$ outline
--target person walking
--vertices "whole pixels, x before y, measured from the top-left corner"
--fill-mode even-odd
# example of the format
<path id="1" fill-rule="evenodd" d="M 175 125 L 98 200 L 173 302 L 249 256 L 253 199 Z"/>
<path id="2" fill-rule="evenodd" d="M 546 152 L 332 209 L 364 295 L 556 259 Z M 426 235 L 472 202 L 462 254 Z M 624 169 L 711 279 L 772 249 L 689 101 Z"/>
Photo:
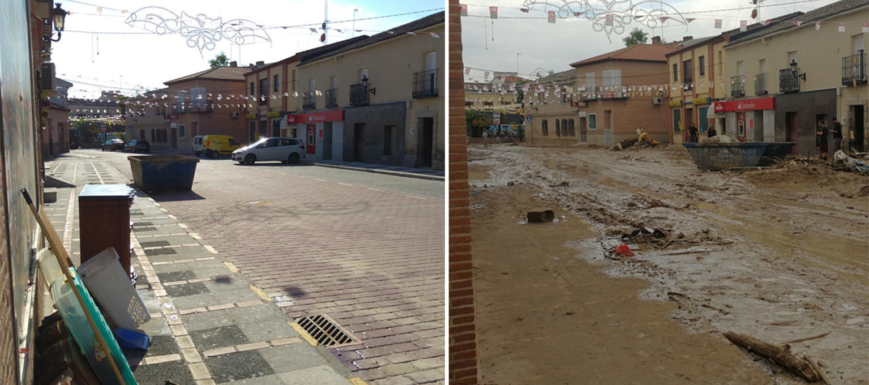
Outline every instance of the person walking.
<path id="1" fill-rule="evenodd" d="M 832 118 L 833 126 L 830 132 L 831 136 L 830 147 L 830 152 L 835 156 L 836 152 L 840 150 L 843 137 L 842 132 L 842 127 L 837 118 Z"/>
<path id="2" fill-rule="evenodd" d="M 689 135 L 690 137 L 689 142 L 694 143 L 698 143 L 699 133 L 698 129 L 694 123 L 692 122 L 689 127 L 688 132 L 689 130 Z"/>
<path id="3" fill-rule="evenodd" d="M 483 130 L 482 137 L 484 147 L 488 147 L 488 130 Z"/>
<path id="4" fill-rule="evenodd" d="M 818 121 L 818 128 L 816 132 L 816 145 L 819 149 L 821 160 L 827 160 L 829 130 L 826 126 L 825 121 Z"/>
<path id="5" fill-rule="evenodd" d="M 714 125 L 710 125 L 709 129 L 707 133 L 709 139 L 710 138 L 717 136 L 717 132 Z"/>

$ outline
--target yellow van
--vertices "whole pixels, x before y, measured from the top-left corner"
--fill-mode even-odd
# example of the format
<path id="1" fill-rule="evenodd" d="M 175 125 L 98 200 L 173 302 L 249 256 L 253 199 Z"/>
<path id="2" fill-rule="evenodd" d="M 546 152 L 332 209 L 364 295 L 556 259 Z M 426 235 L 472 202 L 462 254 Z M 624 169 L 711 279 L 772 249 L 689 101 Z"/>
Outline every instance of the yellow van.
<path id="1" fill-rule="evenodd" d="M 214 158 L 218 157 L 220 155 L 229 155 L 235 150 L 241 147 L 241 143 L 232 137 L 225 135 L 205 135 L 203 136 L 196 136 L 193 140 L 193 151 L 196 156 L 200 156 L 203 152 L 207 156 Z"/>

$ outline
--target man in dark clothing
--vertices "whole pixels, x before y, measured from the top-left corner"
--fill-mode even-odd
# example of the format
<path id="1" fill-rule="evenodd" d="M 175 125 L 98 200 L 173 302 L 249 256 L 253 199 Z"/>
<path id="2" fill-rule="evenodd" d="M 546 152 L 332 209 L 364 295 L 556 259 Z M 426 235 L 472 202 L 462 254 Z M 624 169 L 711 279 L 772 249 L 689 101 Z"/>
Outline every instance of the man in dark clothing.
<path id="1" fill-rule="evenodd" d="M 830 145 L 831 144 L 830 152 L 834 154 L 841 148 L 841 144 L 843 136 L 842 135 L 842 127 L 837 118 L 832 118 L 833 126 L 830 131 L 831 137 Z"/>
<path id="2" fill-rule="evenodd" d="M 711 138 L 717 136 L 717 132 L 714 125 L 711 125 L 707 133 L 709 138 Z"/>
<path id="3" fill-rule="evenodd" d="M 695 143 L 698 142 L 699 133 L 698 129 L 694 123 L 692 122 L 689 127 L 688 132 L 689 130 L 689 135 L 690 137 L 689 142 Z"/>
<path id="4" fill-rule="evenodd" d="M 821 159 L 825 160 L 827 159 L 829 130 L 825 125 L 824 121 L 818 121 L 818 129 L 816 132 L 816 144 L 819 149 Z"/>

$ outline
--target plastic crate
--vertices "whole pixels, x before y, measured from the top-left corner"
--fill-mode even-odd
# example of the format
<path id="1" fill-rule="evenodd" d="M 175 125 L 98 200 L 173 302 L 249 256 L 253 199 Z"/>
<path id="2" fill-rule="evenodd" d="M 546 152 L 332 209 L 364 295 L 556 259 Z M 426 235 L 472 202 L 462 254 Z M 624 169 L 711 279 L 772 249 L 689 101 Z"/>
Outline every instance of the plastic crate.
<path id="1" fill-rule="evenodd" d="M 108 248 L 90 259 L 78 268 L 78 272 L 91 295 L 108 315 L 117 327 L 124 329 L 135 330 L 142 324 L 151 319 L 150 315 L 141 299 L 133 287 L 129 278 L 124 272 L 117 253 L 113 248 Z"/>

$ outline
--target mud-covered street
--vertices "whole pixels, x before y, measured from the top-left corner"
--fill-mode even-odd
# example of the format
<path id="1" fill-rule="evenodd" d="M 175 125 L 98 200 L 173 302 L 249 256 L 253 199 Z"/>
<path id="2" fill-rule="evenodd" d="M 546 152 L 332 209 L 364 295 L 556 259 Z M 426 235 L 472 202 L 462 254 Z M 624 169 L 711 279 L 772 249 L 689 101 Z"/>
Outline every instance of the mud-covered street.
<path id="1" fill-rule="evenodd" d="M 792 353 L 814 359 L 830 384 L 869 384 L 869 179 L 816 164 L 802 164 L 759 170 L 715 172 L 698 171 L 683 148 L 675 146 L 614 152 L 599 148 L 536 148 L 502 145 L 469 148 L 473 245 L 475 254 L 480 362 L 483 384 L 561 383 L 724 384 L 801 384 L 805 381 L 731 344 L 720 333 L 732 331 L 775 344 L 789 343 Z M 557 217 L 555 223 L 525 224 L 525 213 L 536 207 L 553 209 Z M 664 238 L 642 237 L 621 241 L 621 236 L 640 227 L 663 231 Z M 622 258 L 606 251 L 624 242 L 636 255 Z"/>

